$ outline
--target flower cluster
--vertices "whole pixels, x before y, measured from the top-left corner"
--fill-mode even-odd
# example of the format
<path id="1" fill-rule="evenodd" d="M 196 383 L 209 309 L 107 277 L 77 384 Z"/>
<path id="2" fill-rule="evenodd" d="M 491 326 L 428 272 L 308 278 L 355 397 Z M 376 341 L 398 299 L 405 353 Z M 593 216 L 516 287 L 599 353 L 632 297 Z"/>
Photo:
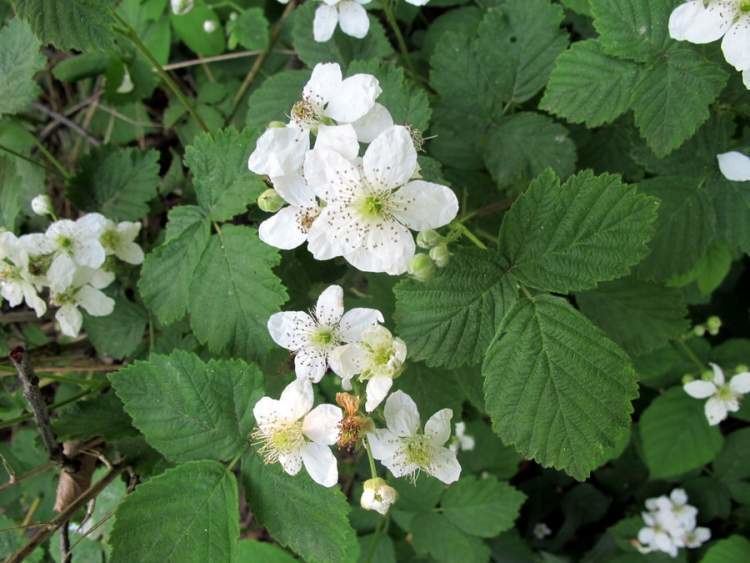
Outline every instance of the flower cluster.
<path id="1" fill-rule="evenodd" d="M 461 470 L 455 455 L 459 447 L 473 448 L 473 440 L 462 432 L 455 445 L 450 441 L 452 409 L 441 409 L 429 419 L 422 431 L 419 412 L 411 397 L 399 390 L 389 395 L 394 379 L 402 374 L 407 352 L 405 344 L 381 324 L 384 320 L 381 312 L 367 307 L 344 311 L 342 287 L 333 284 L 322 292 L 312 312 L 295 311 L 275 313 L 268 321 L 268 328 L 274 342 L 294 353 L 296 380 L 285 388 L 278 400 L 265 396 L 253 407 L 257 426 L 252 437 L 266 463 L 280 463 L 287 474 L 296 475 L 303 465 L 313 480 L 328 488 L 338 481 L 337 461 L 330 449 L 334 444 L 351 453 L 360 443 L 365 444 L 369 455 L 378 460 L 396 477 L 408 476 L 414 478 L 421 470 L 447 483 L 457 481 Z M 396 499 L 396 493 L 384 480 L 375 476 L 365 484 L 361 506 L 384 514 Z M 336 401 L 342 408 L 326 403 L 313 408 L 313 383 L 319 383 L 329 369 L 338 376 L 344 389 L 351 390 L 356 382 L 357 394 L 337 393 Z M 384 402 L 385 428 L 377 429 L 369 415 Z M 360 382 L 364 383 L 365 413 L 360 413 Z"/>
<path id="2" fill-rule="evenodd" d="M 750 0 L 690 0 L 676 7 L 670 16 L 669 25 L 670 36 L 674 39 L 699 44 L 709 43 L 722 39 L 722 51 L 727 62 L 743 73 L 743 80 L 746 87 L 750 89 Z"/>
<path id="3" fill-rule="evenodd" d="M 711 533 L 709 529 L 704 527 L 698 527 L 696 520 L 698 512 L 694 506 L 687 504 L 688 498 L 683 489 L 674 489 L 668 497 L 664 495 L 657 498 L 648 499 L 645 504 L 647 511 L 643 512 L 642 516 L 645 526 L 639 531 L 636 546 L 640 553 L 663 552 L 668 554 L 672 557 L 676 557 L 680 548 L 697 548 L 710 539 Z"/>
<path id="4" fill-rule="evenodd" d="M 750 393 L 750 372 L 746 370 L 735 375 L 727 382 L 723 371 L 718 365 L 711 363 L 712 372 L 707 372 L 701 379 L 685 381 L 683 387 L 686 393 L 695 399 L 708 399 L 705 404 L 705 415 L 710 425 L 716 425 L 727 418 L 729 412 L 737 412 L 740 408 L 740 402 L 744 394 Z"/>
<path id="5" fill-rule="evenodd" d="M 11 232 L 0 232 L 0 294 L 13 308 L 24 302 L 40 317 L 46 313 L 47 304 L 40 295 L 45 289 L 49 288 L 49 303 L 58 308 L 55 317 L 63 334 L 74 338 L 79 334 L 82 324 L 81 307 L 92 316 L 107 316 L 113 312 L 115 302 L 101 291 L 116 279 L 112 269 L 114 258 L 133 265 L 143 263 L 143 251 L 134 241 L 140 231 L 141 223 L 123 222 L 117 224 L 97 213 L 89 213 L 74 221 L 66 219 L 54 221 L 44 233 L 34 233 L 17 237 Z M 48 196 L 40 196 L 31 203 L 36 214 L 47 215 L 53 213 Z"/>
<path id="6" fill-rule="evenodd" d="M 387 109 L 376 102 L 381 90 L 378 80 L 372 75 L 359 74 L 343 79 L 338 63 L 316 65 L 299 101 L 291 108 L 289 124 L 273 123 L 260 137 L 247 165 L 251 171 L 268 177 L 278 197 L 262 196 L 261 208 L 278 212 L 260 225 L 259 234 L 263 242 L 282 249 L 293 249 L 305 243 L 315 259 L 325 260 L 341 256 L 359 270 L 400 275 L 407 271 L 416 249 L 413 232 L 439 228 L 451 222 L 458 212 L 458 200 L 448 187 L 420 180 L 415 137 L 422 137 L 409 127 L 396 125 Z M 369 144 L 360 158 L 360 143 Z M 311 150 L 311 135 L 315 140 Z"/>

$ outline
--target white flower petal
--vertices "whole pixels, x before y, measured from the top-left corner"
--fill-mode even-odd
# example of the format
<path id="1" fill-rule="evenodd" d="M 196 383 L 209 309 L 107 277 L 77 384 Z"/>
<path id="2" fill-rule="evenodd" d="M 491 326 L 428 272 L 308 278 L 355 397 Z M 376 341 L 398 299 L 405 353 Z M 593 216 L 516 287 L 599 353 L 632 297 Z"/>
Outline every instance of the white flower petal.
<path id="1" fill-rule="evenodd" d="M 684 385 L 685 392 L 690 396 L 696 399 L 705 399 L 712 396 L 716 393 L 717 389 L 716 385 L 714 383 L 702 380 L 694 380 Z"/>
<path id="2" fill-rule="evenodd" d="M 302 457 L 299 451 L 279 454 L 279 461 L 286 473 L 293 476 L 300 472 L 302 465 Z"/>
<path id="3" fill-rule="evenodd" d="M 141 247 L 137 244 L 133 242 L 125 242 L 117 246 L 115 253 L 117 258 L 129 264 L 136 265 L 142 264 L 144 260 L 144 253 Z"/>
<path id="4" fill-rule="evenodd" d="M 318 383 L 326 373 L 328 365 L 326 356 L 323 351 L 307 346 L 302 348 L 296 353 L 294 361 L 295 365 L 295 373 L 298 378 L 307 380 L 313 383 Z"/>
<path id="5" fill-rule="evenodd" d="M 402 391 L 398 390 L 390 395 L 386 401 L 384 413 L 388 429 L 396 435 L 401 437 L 408 436 L 415 434 L 420 425 L 420 420 L 417 406 L 411 397 Z"/>
<path id="6" fill-rule="evenodd" d="M 297 351 L 307 342 L 307 338 L 309 331 L 313 330 L 315 326 L 314 320 L 306 313 L 299 311 L 287 311 L 273 314 L 268 320 L 267 327 L 272 338 L 278 345 L 291 351 Z"/>
<path id="7" fill-rule="evenodd" d="M 336 28 L 338 21 L 338 13 L 335 7 L 324 4 L 322 4 L 316 8 L 313 23 L 313 37 L 316 42 L 326 42 L 330 40 Z"/>
<path id="8" fill-rule="evenodd" d="M 399 446 L 400 440 L 390 430 L 384 429 L 375 429 L 374 431 L 367 434 L 367 439 L 370 446 L 373 457 L 378 460 L 381 460 L 392 457 Z"/>
<path id="9" fill-rule="evenodd" d="M 59 308 L 56 313 L 55 317 L 59 324 L 61 332 L 67 336 L 74 338 L 80 333 L 83 318 L 79 310 L 73 304 L 66 304 Z"/>
<path id="10" fill-rule="evenodd" d="M 315 143 L 315 149 L 325 149 L 340 153 L 345 158 L 349 160 L 353 160 L 357 158 L 359 151 L 359 146 L 357 134 L 352 125 L 346 124 L 337 126 L 319 125 Z"/>
<path id="11" fill-rule="evenodd" d="M 91 238 L 78 241 L 74 246 L 73 259 L 80 265 L 96 269 L 102 266 L 106 258 L 106 252 L 98 239 Z"/>
<path id="12" fill-rule="evenodd" d="M 322 105 L 330 100 L 330 99 L 340 88 L 342 80 L 342 72 L 338 63 L 320 63 L 315 65 L 309 80 L 303 89 L 303 97 L 314 101 Z"/>
<path id="13" fill-rule="evenodd" d="M 745 394 L 750 393 L 750 372 L 745 372 L 733 376 L 730 381 L 729 385 L 733 393 L 738 394 Z"/>
<path id="14" fill-rule="evenodd" d="M 320 324 L 332 327 L 338 324 L 341 319 L 344 312 L 343 295 L 343 290 L 341 286 L 337 285 L 331 285 L 324 290 L 318 298 L 316 305 L 315 314 L 316 318 Z"/>
<path id="15" fill-rule="evenodd" d="M 743 83 L 747 89 L 750 89 L 750 69 L 747 69 L 742 72 Z"/>
<path id="16" fill-rule="evenodd" d="M 308 234 L 303 229 L 300 221 L 305 215 L 305 210 L 291 205 L 283 208 L 275 214 L 261 223 L 258 229 L 258 233 L 260 240 L 269 245 L 284 250 L 290 250 L 298 247 L 306 241 Z"/>
<path id="17" fill-rule="evenodd" d="M 375 309 L 367 308 L 355 308 L 345 312 L 339 324 L 339 332 L 342 338 L 346 342 L 355 342 L 361 339 L 363 331 L 375 324 L 385 322 L 381 312 Z"/>
<path id="18" fill-rule="evenodd" d="M 309 381 L 298 379 L 288 385 L 282 392 L 279 400 L 281 411 L 288 420 L 297 420 L 301 418 L 311 410 L 314 400 L 312 385 Z"/>
<path id="19" fill-rule="evenodd" d="M 426 5 L 429 1 L 430 0 L 406 0 L 406 2 L 412 5 L 417 6 L 422 6 Z"/>
<path id="20" fill-rule="evenodd" d="M 367 114 L 373 107 L 377 98 L 382 92 L 378 80 L 374 76 L 366 74 L 357 74 L 345 79 L 331 97 L 325 111 L 326 115 L 340 123 L 352 123 Z"/>
<path id="21" fill-rule="evenodd" d="M 750 158 L 742 153 L 737 151 L 729 152 L 717 155 L 717 158 L 721 172 L 729 180 L 739 182 L 750 181 Z"/>
<path id="22" fill-rule="evenodd" d="M 342 410 L 338 407 L 330 404 L 321 404 L 316 407 L 307 414 L 304 419 L 302 431 L 311 441 L 330 446 L 336 443 L 340 430 L 339 426 L 342 420 L 343 416 Z"/>
<path id="23" fill-rule="evenodd" d="M 719 39 L 725 34 L 732 24 L 734 11 L 723 1 L 713 3 L 706 7 L 704 0 L 694 0 L 684 3 L 674 9 L 670 16 L 669 23 L 669 31 L 672 38 L 679 41 L 687 41 L 698 44 L 710 43 Z"/>
<path id="24" fill-rule="evenodd" d="M 338 4 L 339 18 L 339 24 L 343 32 L 348 35 L 359 39 L 363 38 L 367 35 L 369 28 L 369 21 L 366 10 L 362 6 L 356 2 L 347 0 L 343 0 Z"/>
<path id="25" fill-rule="evenodd" d="M 42 317 L 45 313 L 47 309 L 47 306 L 44 300 L 40 298 L 35 289 L 30 283 L 24 283 L 22 288 L 26 304 L 33 309 L 38 317 Z"/>
<path id="26" fill-rule="evenodd" d="M 722 43 L 722 48 L 726 61 L 740 71 L 750 68 L 750 15 L 743 15 L 735 22 L 724 36 Z"/>
<path id="27" fill-rule="evenodd" d="M 678 488 L 672 490 L 670 494 L 670 500 L 676 505 L 685 505 L 688 500 L 688 496 L 684 489 Z"/>
<path id="28" fill-rule="evenodd" d="M 409 131 L 404 126 L 394 126 L 379 135 L 368 147 L 363 158 L 363 167 L 365 176 L 373 185 L 391 189 L 397 188 L 407 183 L 417 169 L 417 154 Z"/>
<path id="29" fill-rule="evenodd" d="M 370 143 L 379 135 L 394 125 L 393 119 L 389 111 L 381 104 L 375 103 L 372 109 L 362 117 L 352 123 L 354 129 L 360 142 L 366 143 Z"/>
<path id="30" fill-rule="evenodd" d="M 12 308 L 18 306 L 23 300 L 23 291 L 19 284 L 6 282 L 0 282 L 0 286 L 2 289 L 1 293 L 3 298 L 8 301 L 9 306 Z"/>
<path id="31" fill-rule="evenodd" d="M 727 417 L 727 407 L 723 401 L 715 397 L 710 397 L 705 405 L 705 415 L 710 425 L 717 425 Z"/>
<path id="32" fill-rule="evenodd" d="M 76 233 L 76 238 L 81 239 L 97 239 L 107 228 L 114 227 L 114 223 L 99 213 L 87 213 L 75 221 Z"/>
<path id="33" fill-rule="evenodd" d="M 327 202 L 336 199 L 350 197 L 358 187 L 360 183 L 361 176 L 356 165 L 345 158 L 338 152 L 323 148 L 322 149 L 310 151 L 305 158 L 304 167 L 304 175 L 306 180 L 315 192 L 317 196 Z"/>
<path id="34" fill-rule="evenodd" d="M 436 445 L 442 445 L 451 437 L 451 423 L 453 412 L 450 408 L 446 408 L 438 411 L 429 418 L 425 425 L 425 434 L 431 437 L 433 441 Z"/>
<path id="35" fill-rule="evenodd" d="M 446 484 L 451 484 L 459 479 L 461 472 L 461 467 L 457 460 L 455 453 L 446 448 L 437 448 L 434 454 L 427 472 L 439 480 Z"/>
<path id="36" fill-rule="evenodd" d="M 90 315 L 100 317 L 109 315 L 114 311 L 115 301 L 99 290 L 89 285 L 85 285 L 78 290 L 76 294 L 76 299 L 79 305 L 85 309 Z"/>
<path id="37" fill-rule="evenodd" d="M 257 174 L 275 177 L 293 173 L 301 168 L 306 153 L 309 149 L 309 133 L 298 127 L 291 126 L 276 128 L 270 128 L 265 131 L 258 140 L 255 149 L 248 159 L 248 169 Z"/>
<path id="38" fill-rule="evenodd" d="M 335 457 L 328 447 L 317 443 L 307 443 L 302 449 L 302 459 L 306 469 L 311 478 L 317 483 L 325 487 L 333 487 L 338 481 L 337 461 Z"/>
<path id="39" fill-rule="evenodd" d="M 718 386 L 722 386 L 725 382 L 725 376 L 723 370 L 718 365 L 714 363 L 710 363 L 713 373 L 713 382 Z"/>
<path id="40" fill-rule="evenodd" d="M 406 272 L 410 261 L 414 256 L 416 248 L 413 236 L 407 228 L 394 221 L 389 221 L 384 228 L 371 228 L 365 235 L 365 240 L 360 244 L 360 248 L 351 252 L 347 252 L 344 256 L 352 265 L 361 271 L 368 272 L 383 272 L 392 275 L 400 275 Z"/>
<path id="41" fill-rule="evenodd" d="M 308 244 L 308 250 L 316 260 L 327 260 L 342 255 L 344 250 L 341 244 L 341 239 L 336 237 L 327 227 L 327 219 L 328 215 L 325 208 L 318 218 L 313 223 L 307 236 Z"/>
<path id="42" fill-rule="evenodd" d="M 280 403 L 278 400 L 265 396 L 258 400 L 253 408 L 253 413 L 256 423 L 261 429 L 265 429 L 273 425 L 280 418 Z"/>
<path id="43" fill-rule="evenodd" d="M 331 368 L 342 380 L 347 381 L 356 375 L 362 372 L 367 361 L 367 355 L 365 350 L 357 343 L 353 343 L 337 347 L 329 354 L 329 364 Z"/>
<path id="44" fill-rule="evenodd" d="M 311 187 L 309 187 L 303 176 L 299 173 L 294 173 L 281 176 L 276 176 L 271 179 L 274 187 L 277 192 L 285 201 L 294 206 L 299 207 L 313 207 L 317 206 L 315 198 L 315 194 Z"/>
<path id="45" fill-rule="evenodd" d="M 393 379 L 385 376 L 377 376 L 367 380 L 366 391 L 366 399 L 365 410 L 369 413 L 376 409 L 389 393 L 393 383 Z"/>
<path id="46" fill-rule="evenodd" d="M 420 231 L 439 228 L 451 222 L 456 216 L 458 212 L 458 201 L 453 191 L 449 187 L 419 180 L 408 183 L 396 192 L 393 199 L 396 207 L 394 214 L 398 220 L 413 230 Z"/>
<path id="47" fill-rule="evenodd" d="M 124 221 L 126 222 L 121 222 L 115 227 L 122 240 L 129 241 L 134 241 L 139 234 L 142 226 L 140 222 L 134 222 Z"/>

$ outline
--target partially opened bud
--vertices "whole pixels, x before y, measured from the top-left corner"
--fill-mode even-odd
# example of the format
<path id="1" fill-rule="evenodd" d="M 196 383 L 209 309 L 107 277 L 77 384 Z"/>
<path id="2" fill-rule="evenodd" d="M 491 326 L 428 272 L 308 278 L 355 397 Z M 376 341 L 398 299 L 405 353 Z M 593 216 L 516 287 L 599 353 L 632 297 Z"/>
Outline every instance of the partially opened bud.
<path id="1" fill-rule="evenodd" d="M 426 254 L 416 254 L 409 263 L 408 268 L 408 272 L 415 280 L 422 282 L 428 281 L 434 273 L 435 269 L 435 265 L 432 259 Z"/>
<path id="2" fill-rule="evenodd" d="M 53 215 L 52 202 L 48 195 L 43 194 L 37 196 L 32 199 L 31 203 L 31 207 L 33 211 L 36 215 L 42 216 L 49 215 Z"/>
<path id="3" fill-rule="evenodd" d="M 443 241 L 444 237 L 437 232 L 437 231 L 433 229 L 429 229 L 424 231 L 420 231 L 417 235 L 416 240 L 417 245 L 421 248 L 425 249 L 429 249 L 439 244 Z"/>
<path id="4" fill-rule="evenodd" d="M 450 252 L 446 244 L 440 244 L 430 250 L 429 255 L 430 257 L 435 263 L 438 268 L 443 268 L 449 264 L 450 258 Z"/>
<path id="5" fill-rule="evenodd" d="M 712 316 L 707 319 L 706 324 L 707 331 L 713 336 L 718 334 L 722 325 L 721 319 L 717 316 Z"/>
<path id="6" fill-rule="evenodd" d="M 188 13 L 193 9 L 194 5 L 194 0 L 171 0 L 171 7 L 173 14 L 178 15 L 184 15 Z"/>
<path id="7" fill-rule="evenodd" d="M 205 20 L 203 23 L 203 29 L 205 33 L 213 33 L 217 28 L 217 22 L 209 19 L 210 20 Z"/>
<path id="8" fill-rule="evenodd" d="M 397 500 L 398 494 L 396 490 L 388 485 L 382 478 L 374 478 L 367 480 L 364 484 L 364 490 L 360 500 L 361 507 L 366 510 L 373 510 L 382 515 L 386 514 L 393 503 Z"/>
<path id="9" fill-rule="evenodd" d="M 281 196 L 273 189 L 267 189 L 258 197 L 257 202 L 258 207 L 263 211 L 271 213 L 274 213 L 280 210 L 285 204 L 285 202 Z"/>

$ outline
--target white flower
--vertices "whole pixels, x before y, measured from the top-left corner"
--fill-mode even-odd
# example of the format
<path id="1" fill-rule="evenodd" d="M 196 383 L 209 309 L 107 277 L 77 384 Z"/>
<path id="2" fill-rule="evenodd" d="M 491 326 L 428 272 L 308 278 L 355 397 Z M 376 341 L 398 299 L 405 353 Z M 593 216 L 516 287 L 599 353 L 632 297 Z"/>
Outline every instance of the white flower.
<path id="1" fill-rule="evenodd" d="M 83 318 L 79 306 L 92 316 L 100 317 L 110 315 L 114 309 L 115 301 L 100 291 L 112 282 L 115 277 L 111 274 L 90 268 L 82 267 L 77 269 L 71 285 L 63 292 L 52 292 L 50 300 L 52 304 L 59 307 L 55 317 L 59 324 L 62 333 L 71 337 L 77 337 L 81 329 Z"/>
<path id="2" fill-rule="evenodd" d="M 217 28 L 217 22 L 213 20 L 209 19 L 204 21 L 202 26 L 205 33 L 213 33 Z"/>
<path id="3" fill-rule="evenodd" d="M 176 15 L 184 15 L 188 13 L 193 9 L 194 5 L 194 0 L 171 0 L 171 8 L 172 12 Z"/>
<path id="4" fill-rule="evenodd" d="M 337 23 L 346 35 L 361 39 L 367 35 L 369 28 L 369 21 L 366 10 L 361 5 L 368 4 L 371 0 L 323 0 L 323 2 L 316 10 L 313 25 L 313 35 L 316 42 L 326 42 L 333 36 Z"/>
<path id="5" fill-rule="evenodd" d="M 375 309 L 363 308 L 355 308 L 345 313 L 343 303 L 343 289 L 337 285 L 332 285 L 322 292 L 317 301 L 315 311 L 310 314 L 300 311 L 275 313 L 268 320 L 268 329 L 271 336 L 277 344 L 295 353 L 295 370 L 298 378 L 318 383 L 328 369 L 332 352 L 343 343 L 354 342 L 360 339 L 367 328 L 383 320 L 382 314 Z"/>
<path id="6" fill-rule="evenodd" d="M 410 476 L 415 479 L 419 471 L 423 471 L 447 484 L 455 482 L 460 476 L 461 468 L 454 453 L 444 446 L 450 437 L 452 409 L 443 409 L 434 414 L 425 424 L 424 433 L 420 432 L 420 416 L 416 405 L 410 397 L 401 391 L 396 391 L 387 398 L 384 411 L 387 429 L 379 429 L 367 434 L 372 453 L 396 477 Z"/>
<path id="7" fill-rule="evenodd" d="M 52 215 L 53 213 L 52 203 L 50 198 L 47 194 L 38 195 L 32 199 L 31 204 L 32 211 L 37 215 L 41 216 Z"/>
<path id="8" fill-rule="evenodd" d="M 695 529 L 686 533 L 683 538 L 684 545 L 688 548 L 697 548 L 707 541 L 711 538 L 711 530 L 705 527 L 696 527 Z"/>
<path id="9" fill-rule="evenodd" d="M 683 547 L 692 548 L 698 547 L 710 538 L 711 534 L 709 529 L 701 527 L 696 527 L 698 510 L 694 507 L 688 504 L 688 497 L 683 489 L 674 489 L 668 497 L 664 495 L 646 500 L 645 505 L 649 512 L 642 513 L 645 526 L 639 532 L 636 547 L 642 553 L 660 551 L 676 558 L 679 548 Z"/>
<path id="10" fill-rule="evenodd" d="M 409 263 L 415 253 L 415 241 L 409 229 L 420 231 L 444 226 L 454 219 L 458 210 L 458 202 L 454 193 L 447 187 L 419 180 L 409 181 L 418 170 L 417 154 L 408 129 L 401 126 L 394 126 L 379 135 L 368 147 L 360 164 L 347 160 L 338 152 L 317 148 L 306 156 L 304 170 L 307 181 L 327 204 L 309 233 L 308 248 L 317 260 L 342 255 L 353 265 L 362 271 L 381 272 L 398 275 L 407 271 Z"/>
<path id="11" fill-rule="evenodd" d="M 710 425 L 716 425 L 727 418 L 729 412 L 737 412 L 740 407 L 740 400 L 744 394 L 750 393 L 750 372 L 744 372 L 733 376 L 729 382 L 725 381 L 724 373 L 718 365 L 712 363 L 713 376 L 711 381 L 700 379 L 689 382 L 684 385 L 685 392 L 692 397 L 698 399 L 707 399 L 705 406 L 705 415 Z"/>
<path id="12" fill-rule="evenodd" d="M 466 427 L 464 422 L 457 422 L 454 427 L 455 431 L 454 436 L 450 443 L 449 448 L 456 453 L 459 451 L 472 451 L 475 447 L 475 441 L 474 437 L 465 433 Z"/>
<path id="13" fill-rule="evenodd" d="M 406 0 L 406 2 L 412 5 L 417 6 L 422 6 L 426 5 L 429 1 L 430 0 Z"/>
<path id="14" fill-rule="evenodd" d="M 750 158 L 737 150 L 717 155 L 717 159 L 719 164 L 720 169 L 725 178 L 731 181 L 739 182 L 750 181 Z"/>
<path id="15" fill-rule="evenodd" d="M 726 61 L 740 71 L 750 68 L 750 3 L 746 0 L 691 0 L 680 5 L 672 12 L 669 22 L 669 30 L 672 38 L 698 44 L 709 43 L 722 38 L 722 48 Z"/>
<path id="16" fill-rule="evenodd" d="M 106 256 L 105 250 L 99 240 L 105 226 L 105 220 L 101 215 L 92 213 L 84 216 L 75 221 L 64 219 L 51 224 L 45 234 L 44 249 L 39 249 L 52 253 L 54 257 L 47 274 L 50 286 L 54 292 L 62 292 L 71 285 L 74 276 L 78 267 L 83 266 L 95 269 L 101 267 L 105 260 Z"/>
<path id="17" fill-rule="evenodd" d="M 390 390 L 394 378 L 398 377 L 402 371 L 407 352 L 406 344 L 399 338 L 394 337 L 388 329 L 380 325 L 371 325 L 362 332 L 358 341 L 340 347 L 334 350 L 330 359 L 332 368 L 342 379 L 342 384 L 345 389 L 350 388 L 352 376 L 359 375 L 360 380 L 367 381 L 365 410 L 371 413 L 385 398 Z"/>
<path id="18" fill-rule="evenodd" d="M 140 232 L 141 226 L 141 222 L 121 222 L 116 224 L 112 221 L 104 218 L 103 229 L 100 237 L 100 241 L 107 255 L 113 255 L 124 262 L 134 265 L 138 265 L 142 263 L 144 259 L 144 253 L 140 246 L 134 242 Z"/>
<path id="19" fill-rule="evenodd" d="M 647 499 L 645 503 L 646 508 L 653 512 L 657 511 L 662 513 L 662 520 L 665 522 L 669 521 L 669 529 L 690 530 L 695 529 L 698 510 L 693 506 L 687 504 L 688 500 L 686 492 L 682 489 L 675 489 L 671 492 L 669 497 L 663 496 Z"/>
<path id="20" fill-rule="evenodd" d="M 533 534 L 537 539 L 541 540 L 550 535 L 552 532 L 548 525 L 542 522 L 543 523 L 538 523 L 534 526 L 533 530 Z"/>
<path id="21" fill-rule="evenodd" d="M 41 317 L 46 311 L 46 303 L 39 297 L 33 277 L 29 271 L 29 257 L 18 238 L 12 232 L 4 231 L 0 233 L 0 295 L 7 300 L 11 307 L 16 307 L 23 301 L 36 312 L 37 317 Z"/>
<path id="22" fill-rule="evenodd" d="M 655 551 L 660 551 L 668 554 L 673 557 L 677 557 L 678 547 L 670 531 L 668 515 L 661 512 L 648 513 L 644 512 L 642 515 L 645 525 L 638 533 L 639 551 L 642 553 L 649 553 Z"/>
<path id="23" fill-rule="evenodd" d="M 364 482 L 364 489 L 360 499 L 360 504 L 363 509 L 368 510 L 373 510 L 382 515 L 386 514 L 391 506 L 397 499 L 398 495 L 396 490 L 390 486 L 381 478 L 372 478 Z"/>
<path id="24" fill-rule="evenodd" d="M 278 401 L 267 396 L 262 398 L 254 405 L 253 413 L 258 427 L 253 433 L 254 440 L 261 445 L 260 451 L 266 463 L 280 463 L 287 474 L 296 475 L 300 470 L 303 464 L 311 478 L 316 482 L 326 487 L 332 487 L 338 480 L 337 461 L 329 447 L 336 443 L 342 418 L 341 408 L 328 404 L 321 404 L 313 409 L 313 389 L 309 381 L 297 380 L 286 386 Z"/>

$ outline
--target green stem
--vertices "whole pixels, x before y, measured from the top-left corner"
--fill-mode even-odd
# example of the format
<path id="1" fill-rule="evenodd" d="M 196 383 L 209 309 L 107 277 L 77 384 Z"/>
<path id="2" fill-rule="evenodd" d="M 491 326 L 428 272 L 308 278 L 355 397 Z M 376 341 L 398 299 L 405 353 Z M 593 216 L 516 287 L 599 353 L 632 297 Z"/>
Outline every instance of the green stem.
<path id="1" fill-rule="evenodd" d="M 520 285 L 521 292 L 523 293 L 525 297 L 531 301 L 534 301 L 534 297 L 524 285 Z"/>
<path id="2" fill-rule="evenodd" d="M 452 225 L 452 228 L 459 232 L 475 245 L 479 248 L 483 250 L 487 250 L 489 248 L 461 222 L 457 222 Z"/>
<path id="3" fill-rule="evenodd" d="M 49 406 L 49 410 L 53 410 L 59 408 L 76 401 L 92 393 L 104 388 L 104 386 L 98 386 L 81 392 L 72 396 L 67 399 L 60 401 Z M 0 429 L 8 428 L 25 421 L 33 418 L 33 413 L 26 413 L 7 421 L 0 422 Z"/>
<path id="4" fill-rule="evenodd" d="M 42 154 L 54 167 L 61 175 L 65 180 L 70 180 L 72 174 L 63 166 L 61 162 L 52 155 L 40 141 L 35 138 L 34 137 L 34 141 L 37 147 Z"/>
<path id="5" fill-rule="evenodd" d="M 698 368 L 701 374 L 706 368 L 705 364 L 701 361 L 691 348 L 683 341 L 683 340 L 680 339 L 673 341 L 679 344 L 680 348 L 690 361 L 692 361 Z"/>
<path id="6" fill-rule="evenodd" d="M 379 520 L 370 545 L 368 551 L 367 556 L 364 560 L 364 563 L 371 563 L 371 562 L 384 530 L 387 531 L 389 522 L 390 515 L 386 515 L 385 517 Z"/>
<path id="7" fill-rule="evenodd" d="M 405 63 L 412 75 L 418 76 L 411 60 L 407 45 L 397 21 L 391 0 L 383 0 L 381 4 L 387 21 L 395 36 L 401 53 Z"/>
<path id="8" fill-rule="evenodd" d="M 363 441 L 368 458 L 369 466 L 371 474 L 371 478 L 376 479 L 378 476 L 377 471 L 373 455 L 372 454 L 368 439 L 366 436 Z"/>
<path id="9" fill-rule="evenodd" d="M 58 171 L 50 167 L 45 164 L 24 155 L 10 148 L 0 144 L 0 150 L 4 151 L 11 155 L 51 172 L 56 172 Z"/>
<path id="10" fill-rule="evenodd" d="M 145 44 L 141 40 L 133 27 L 113 9 L 112 12 L 118 22 L 125 29 L 117 29 L 122 35 L 131 41 L 134 45 L 152 65 L 163 81 L 179 100 L 188 112 L 205 132 L 210 131 L 207 125 L 197 112 L 180 88 L 167 72 L 163 68 Z"/>

